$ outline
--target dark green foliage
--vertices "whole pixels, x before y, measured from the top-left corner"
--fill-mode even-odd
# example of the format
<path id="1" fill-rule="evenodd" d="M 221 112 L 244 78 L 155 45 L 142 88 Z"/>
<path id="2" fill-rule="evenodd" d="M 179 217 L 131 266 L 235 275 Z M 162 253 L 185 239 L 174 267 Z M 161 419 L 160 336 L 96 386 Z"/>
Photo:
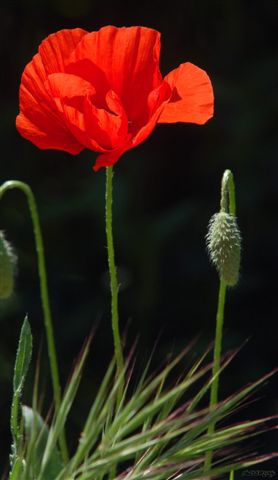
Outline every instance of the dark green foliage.
<path id="1" fill-rule="evenodd" d="M 86 347 L 73 373 L 63 397 L 61 406 L 52 420 L 48 429 L 40 416 L 31 409 L 24 407 L 23 412 L 25 423 L 25 436 L 22 440 L 21 450 L 24 454 L 24 468 L 17 477 L 14 473 L 13 480 L 103 480 L 109 477 L 133 480 L 145 478 L 155 480 L 167 480 L 169 476 L 179 474 L 185 479 L 198 478 L 203 475 L 204 456 L 208 449 L 213 451 L 216 459 L 207 475 L 219 474 L 259 462 L 260 458 L 251 453 L 242 457 L 240 446 L 244 441 L 251 438 L 267 428 L 269 419 L 250 420 L 230 425 L 229 416 L 242 405 L 252 393 L 272 375 L 267 375 L 219 403 L 214 411 L 198 406 L 209 390 L 212 380 L 209 374 L 212 365 L 204 363 L 206 355 L 197 360 L 188 370 L 184 371 L 183 359 L 186 352 L 173 359 L 155 375 L 148 376 L 147 368 L 135 388 L 130 386 L 130 364 L 126 365 L 125 378 L 129 378 L 125 386 L 120 404 L 118 404 L 118 394 L 122 389 L 122 378 L 116 375 L 115 360 L 111 363 L 96 394 L 92 400 L 91 407 L 86 417 L 77 446 L 72 451 L 69 462 L 63 465 L 58 452 L 58 438 L 66 422 L 76 395 L 82 370 L 87 353 Z M 218 426 L 212 436 L 207 433 L 208 426 L 214 421 Z M 177 382 L 169 381 L 175 374 L 175 368 L 182 372 Z M 226 367 L 233 357 L 228 357 L 222 367 Z M 196 386 L 194 395 L 189 394 Z"/>

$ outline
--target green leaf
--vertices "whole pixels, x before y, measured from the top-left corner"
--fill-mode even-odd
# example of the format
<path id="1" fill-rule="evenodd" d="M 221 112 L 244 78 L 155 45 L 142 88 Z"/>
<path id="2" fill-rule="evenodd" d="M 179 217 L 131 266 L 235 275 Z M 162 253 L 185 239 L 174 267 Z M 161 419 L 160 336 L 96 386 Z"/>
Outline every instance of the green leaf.
<path id="1" fill-rule="evenodd" d="M 22 459 L 18 457 L 14 463 L 12 470 L 10 473 L 9 480 L 21 480 L 21 476 L 23 471 L 23 463 Z"/>
<path id="2" fill-rule="evenodd" d="M 24 427 L 26 438 L 32 452 L 32 477 L 37 478 L 41 469 L 41 465 L 49 435 L 49 431 L 48 427 L 38 412 L 27 406 L 22 406 L 22 414 L 24 421 Z M 63 467 L 62 457 L 56 445 L 51 452 L 48 462 L 42 477 L 45 480 L 53 480 L 59 473 Z"/>
<path id="3" fill-rule="evenodd" d="M 10 422 L 13 441 L 11 449 L 11 464 L 12 472 L 18 457 L 20 434 L 18 423 L 19 405 L 24 383 L 28 370 L 32 354 L 32 335 L 30 325 L 26 316 L 21 330 L 15 365 L 13 383 L 13 395 L 11 411 L 11 418 Z"/>
<path id="4" fill-rule="evenodd" d="M 14 373 L 13 383 L 13 387 L 14 393 L 17 391 L 22 389 L 28 370 L 32 354 L 32 337 L 30 325 L 27 316 L 25 319 L 21 331 L 19 343 L 16 358 Z"/>

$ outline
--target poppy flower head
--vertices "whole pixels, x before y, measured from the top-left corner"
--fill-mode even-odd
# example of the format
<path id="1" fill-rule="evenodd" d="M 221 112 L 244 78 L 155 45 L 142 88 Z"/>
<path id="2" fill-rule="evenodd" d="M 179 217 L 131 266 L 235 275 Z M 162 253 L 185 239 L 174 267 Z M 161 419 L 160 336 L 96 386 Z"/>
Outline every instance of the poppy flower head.
<path id="1" fill-rule="evenodd" d="M 213 92 L 210 80 L 205 72 L 191 63 L 184 63 L 170 73 L 163 79 L 159 68 L 160 52 L 160 34 L 155 30 L 143 27 L 122 27 L 106 26 L 97 31 L 89 33 L 81 29 L 62 30 L 47 37 L 41 44 L 38 52 L 24 69 L 20 87 L 20 112 L 16 120 L 16 126 L 21 135 L 42 149 L 56 149 L 75 154 L 86 148 L 99 153 L 94 169 L 115 164 L 124 152 L 134 147 L 146 139 L 158 123 L 186 122 L 204 124 L 213 114 Z"/>

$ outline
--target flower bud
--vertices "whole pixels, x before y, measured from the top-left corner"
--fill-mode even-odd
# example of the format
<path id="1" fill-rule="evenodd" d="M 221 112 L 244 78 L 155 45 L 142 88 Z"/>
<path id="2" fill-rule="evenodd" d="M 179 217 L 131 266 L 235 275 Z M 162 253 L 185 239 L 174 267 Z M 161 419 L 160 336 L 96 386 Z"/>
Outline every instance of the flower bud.
<path id="1" fill-rule="evenodd" d="M 211 219 L 209 225 L 208 233 L 206 237 L 207 242 L 207 246 L 212 263 L 214 264 L 222 280 L 229 286 L 234 286 L 238 282 L 240 265 L 241 243 L 241 235 L 237 224 L 236 217 L 224 212 L 217 212 Z"/>
<path id="2" fill-rule="evenodd" d="M 0 299 L 4 299 L 10 297 L 13 292 L 14 286 L 14 273 L 16 261 L 16 257 L 13 252 L 13 250 L 9 242 L 5 239 L 4 232 L 0 230 Z"/>

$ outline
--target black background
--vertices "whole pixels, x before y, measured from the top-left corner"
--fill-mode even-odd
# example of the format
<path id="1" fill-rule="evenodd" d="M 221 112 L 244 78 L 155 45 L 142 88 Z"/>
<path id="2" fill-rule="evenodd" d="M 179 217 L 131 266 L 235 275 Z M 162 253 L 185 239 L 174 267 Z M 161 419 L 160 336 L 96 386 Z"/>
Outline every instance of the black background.
<path id="1" fill-rule="evenodd" d="M 114 188 L 114 231 L 117 260 L 122 288 L 120 299 L 121 331 L 128 325 L 128 347 L 139 334 L 138 363 L 146 359 L 158 335 L 162 332 L 157 351 L 157 361 L 171 351 L 182 348 L 196 335 L 201 334 L 197 349 L 201 351 L 213 338 L 218 287 L 218 278 L 207 257 L 204 239 L 209 218 L 218 210 L 221 175 L 226 168 L 232 168 L 236 182 L 238 220 L 243 238 L 241 277 L 238 286 L 229 291 L 226 310 L 224 348 L 235 348 L 250 339 L 223 377 L 221 389 L 222 397 L 272 369 L 277 362 L 277 272 L 278 218 L 277 214 L 278 152 L 278 60 L 277 39 L 278 1 L 200 0 L 171 1 L 163 5 L 161 1 L 122 2 L 82 0 L 19 0 L 2 2 L 0 7 L 1 29 L 1 181 L 15 178 L 27 182 L 33 189 L 40 211 L 47 259 L 49 286 L 62 379 L 64 384 L 73 362 L 93 325 L 98 321 L 99 325 L 88 366 L 79 405 L 71 422 L 73 436 L 79 430 L 84 411 L 112 353 L 104 225 L 104 168 L 95 174 L 92 169 L 96 154 L 85 150 L 77 157 L 54 151 L 41 151 L 19 136 L 14 125 L 18 107 L 18 89 L 23 68 L 35 53 L 41 40 L 51 33 L 64 28 L 82 27 L 90 31 L 107 24 L 119 26 L 142 25 L 158 29 L 162 34 L 161 70 L 164 75 L 184 61 L 190 61 L 207 71 L 211 78 L 215 93 L 215 117 L 204 126 L 186 124 L 160 125 L 142 145 L 126 153 L 115 167 Z M 12 384 L 11 380 L 18 336 L 24 316 L 28 312 L 34 335 L 36 357 L 40 343 L 44 338 L 33 236 L 25 200 L 20 192 L 7 193 L 0 206 L 0 228 L 5 230 L 18 255 L 18 268 L 15 293 L 11 299 L 1 302 L 0 378 L 1 392 L 0 409 L 1 465 L 6 466 L 10 439 L 8 421 Z M 274 414 L 278 407 L 273 379 L 262 391 L 263 399 L 246 416 Z M 48 402 L 51 390 L 48 373 L 44 373 L 41 388 Z M 261 444 L 262 451 L 276 448 L 273 440 Z M 41 370 L 47 372 L 45 347 Z"/>

